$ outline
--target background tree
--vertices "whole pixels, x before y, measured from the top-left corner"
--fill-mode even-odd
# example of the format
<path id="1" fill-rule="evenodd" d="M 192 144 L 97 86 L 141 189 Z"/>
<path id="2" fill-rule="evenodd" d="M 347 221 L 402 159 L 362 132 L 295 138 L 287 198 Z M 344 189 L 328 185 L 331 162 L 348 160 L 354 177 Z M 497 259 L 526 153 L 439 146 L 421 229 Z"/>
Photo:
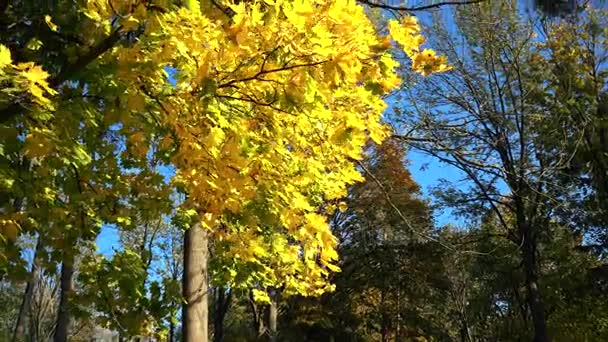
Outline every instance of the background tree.
<path id="1" fill-rule="evenodd" d="M 412 107 L 403 109 L 401 129 L 409 132 L 403 138 L 414 148 L 458 169 L 470 187 L 448 188 L 444 185 L 436 192 L 445 203 L 458 209 L 469 218 L 476 219 L 491 211 L 502 228 L 501 235 L 517 247 L 526 291 L 525 297 L 534 329 L 534 341 L 550 340 L 547 328 L 547 307 L 543 295 L 548 289 L 542 278 L 546 275 L 542 265 L 548 250 L 543 244 L 553 236 L 552 219 L 560 209 L 567 206 L 568 189 L 556 184 L 554 180 L 567 174 L 568 162 L 572 157 L 565 145 L 569 138 L 563 131 L 554 130 L 551 139 L 555 144 L 552 149 L 545 149 L 541 142 L 548 137 L 541 128 L 543 116 L 551 110 L 544 106 L 545 94 L 549 93 L 545 64 L 540 58 L 534 38 L 537 34 L 534 25 L 516 14 L 516 3 L 508 2 L 499 4 L 484 4 L 458 9 L 455 16 L 456 30 L 446 26 L 442 29 L 436 24 L 433 38 L 454 65 L 454 71 L 421 81 L 419 86 L 410 89 Z"/>
<path id="2" fill-rule="evenodd" d="M 598 251 L 605 255 L 606 235 L 606 203 L 608 188 L 606 150 L 608 143 L 608 131 L 606 131 L 608 70 L 605 63 L 607 59 L 608 33 L 606 29 L 605 11 L 590 9 L 584 13 L 561 20 L 547 21 L 542 29 L 546 38 L 538 57 L 547 63 L 549 87 L 545 95 L 548 118 L 543 123 L 543 147 L 548 150 L 556 150 L 560 158 L 569 158 L 566 174 L 554 180 L 565 187 L 584 190 L 570 195 L 568 201 L 578 204 L 562 209 L 559 216 L 565 224 L 569 224 L 575 230 L 584 233 Z M 562 130 L 567 136 L 567 146 L 557 145 L 556 132 Z"/>
<path id="3" fill-rule="evenodd" d="M 352 187 L 345 203 L 337 204 L 331 225 L 340 240 L 339 247 L 342 272 L 332 278 L 336 285 L 336 291 L 317 300 L 295 299 L 287 302 L 288 307 L 283 315 L 282 338 L 295 341 L 309 339 L 324 341 L 334 338 L 338 340 L 404 340 L 434 336 L 450 337 L 450 332 L 444 321 L 441 326 L 437 317 L 445 317 L 448 313 L 442 305 L 447 295 L 448 283 L 442 262 L 445 250 L 430 240 L 436 238 L 428 204 L 419 198 L 420 190 L 407 169 L 403 144 L 395 140 L 388 140 L 382 146 L 373 145 L 369 147 L 368 156 L 361 164 L 369 174 L 367 180 Z"/>

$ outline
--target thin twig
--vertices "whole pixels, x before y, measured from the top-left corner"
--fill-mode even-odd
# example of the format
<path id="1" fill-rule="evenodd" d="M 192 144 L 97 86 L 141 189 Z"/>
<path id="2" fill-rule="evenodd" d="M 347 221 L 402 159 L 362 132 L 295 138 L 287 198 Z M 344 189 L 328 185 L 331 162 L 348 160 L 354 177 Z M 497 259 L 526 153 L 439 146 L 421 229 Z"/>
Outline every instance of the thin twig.
<path id="1" fill-rule="evenodd" d="M 414 233 L 424 239 L 430 241 L 437 243 L 441 246 L 451 251 L 458 253 L 464 253 L 471 254 L 482 255 L 495 256 L 491 254 L 494 251 L 486 253 L 468 250 L 466 251 L 459 250 L 451 245 L 449 245 L 430 235 L 419 231 L 413 227 L 413 226 L 398 207 L 394 203 L 391 198 L 391 197 L 382 184 L 378 179 L 364 164 L 359 161 L 355 161 L 364 171 L 378 186 L 381 191 L 385 197 L 387 201 L 392 208 L 398 215 L 408 228 Z"/>
<path id="2" fill-rule="evenodd" d="M 410 7 L 402 6 L 394 6 L 386 4 L 378 3 L 374 2 L 370 0 L 356 0 L 359 2 L 368 6 L 378 8 L 397 11 L 405 11 L 410 12 L 427 10 L 437 8 L 444 6 L 454 6 L 467 5 L 479 3 L 486 1 L 484 0 L 458 1 L 447 1 L 426 5 Z"/>

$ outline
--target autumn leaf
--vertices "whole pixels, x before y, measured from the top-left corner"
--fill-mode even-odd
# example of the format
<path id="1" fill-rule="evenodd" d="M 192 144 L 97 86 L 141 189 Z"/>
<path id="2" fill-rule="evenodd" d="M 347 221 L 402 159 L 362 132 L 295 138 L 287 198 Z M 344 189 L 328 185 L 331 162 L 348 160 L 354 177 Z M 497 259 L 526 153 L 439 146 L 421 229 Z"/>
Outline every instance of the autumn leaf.
<path id="1" fill-rule="evenodd" d="M 11 57 L 10 50 L 6 47 L 5 46 L 0 44 L 0 71 L 5 66 L 11 64 Z"/>

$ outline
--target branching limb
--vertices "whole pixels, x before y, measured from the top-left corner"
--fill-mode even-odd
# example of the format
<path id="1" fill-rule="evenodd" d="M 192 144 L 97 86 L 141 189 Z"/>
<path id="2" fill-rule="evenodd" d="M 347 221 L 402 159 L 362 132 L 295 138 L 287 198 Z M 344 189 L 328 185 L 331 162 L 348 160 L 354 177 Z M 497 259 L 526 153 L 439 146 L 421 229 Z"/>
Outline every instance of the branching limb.
<path id="1" fill-rule="evenodd" d="M 427 5 L 415 6 L 411 7 L 403 6 L 395 6 L 387 4 L 380 3 L 370 0 L 356 0 L 360 3 L 372 7 L 385 9 L 389 10 L 400 11 L 412 12 L 419 11 L 428 10 L 445 6 L 455 6 L 475 4 L 480 3 L 486 0 L 457 1 L 447 1 L 439 2 Z"/>

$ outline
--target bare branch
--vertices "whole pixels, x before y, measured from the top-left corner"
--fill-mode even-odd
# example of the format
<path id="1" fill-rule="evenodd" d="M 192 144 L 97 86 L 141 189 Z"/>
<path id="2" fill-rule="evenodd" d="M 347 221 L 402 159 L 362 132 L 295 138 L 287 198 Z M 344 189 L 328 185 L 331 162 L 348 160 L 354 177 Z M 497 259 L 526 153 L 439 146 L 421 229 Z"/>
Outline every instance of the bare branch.
<path id="1" fill-rule="evenodd" d="M 458 1 L 447 1 L 426 5 L 410 7 L 402 6 L 394 6 L 386 4 L 379 3 L 369 0 L 356 0 L 359 2 L 368 6 L 378 8 L 397 11 L 405 11 L 410 12 L 427 10 L 437 8 L 444 6 L 454 6 L 467 5 L 479 3 L 486 1 L 484 0 Z"/>
<path id="2" fill-rule="evenodd" d="M 260 70 L 259 72 L 252 76 L 241 79 L 232 80 L 223 84 L 219 85 L 218 84 L 218 88 L 223 88 L 231 86 L 236 83 L 245 82 L 249 81 L 254 80 L 263 75 L 272 73 L 285 71 L 303 67 L 311 67 L 320 65 L 328 61 L 319 61 L 310 63 L 302 64 L 287 66 L 279 68 L 266 70 Z"/>
<path id="3" fill-rule="evenodd" d="M 376 183 L 378 187 L 385 197 L 391 208 L 395 211 L 406 226 L 409 229 L 415 234 L 419 236 L 425 240 L 434 242 L 447 249 L 454 252 L 481 255 L 487 255 L 491 256 L 493 254 L 488 253 L 473 251 L 464 251 L 456 249 L 455 247 L 444 242 L 428 234 L 421 232 L 414 228 L 414 227 L 405 216 L 401 210 L 394 204 L 390 195 L 386 190 L 384 186 L 380 180 L 362 163 L 360 161 L 356 160 L 357 165 L 363 169 L 366 174 Z"/>

